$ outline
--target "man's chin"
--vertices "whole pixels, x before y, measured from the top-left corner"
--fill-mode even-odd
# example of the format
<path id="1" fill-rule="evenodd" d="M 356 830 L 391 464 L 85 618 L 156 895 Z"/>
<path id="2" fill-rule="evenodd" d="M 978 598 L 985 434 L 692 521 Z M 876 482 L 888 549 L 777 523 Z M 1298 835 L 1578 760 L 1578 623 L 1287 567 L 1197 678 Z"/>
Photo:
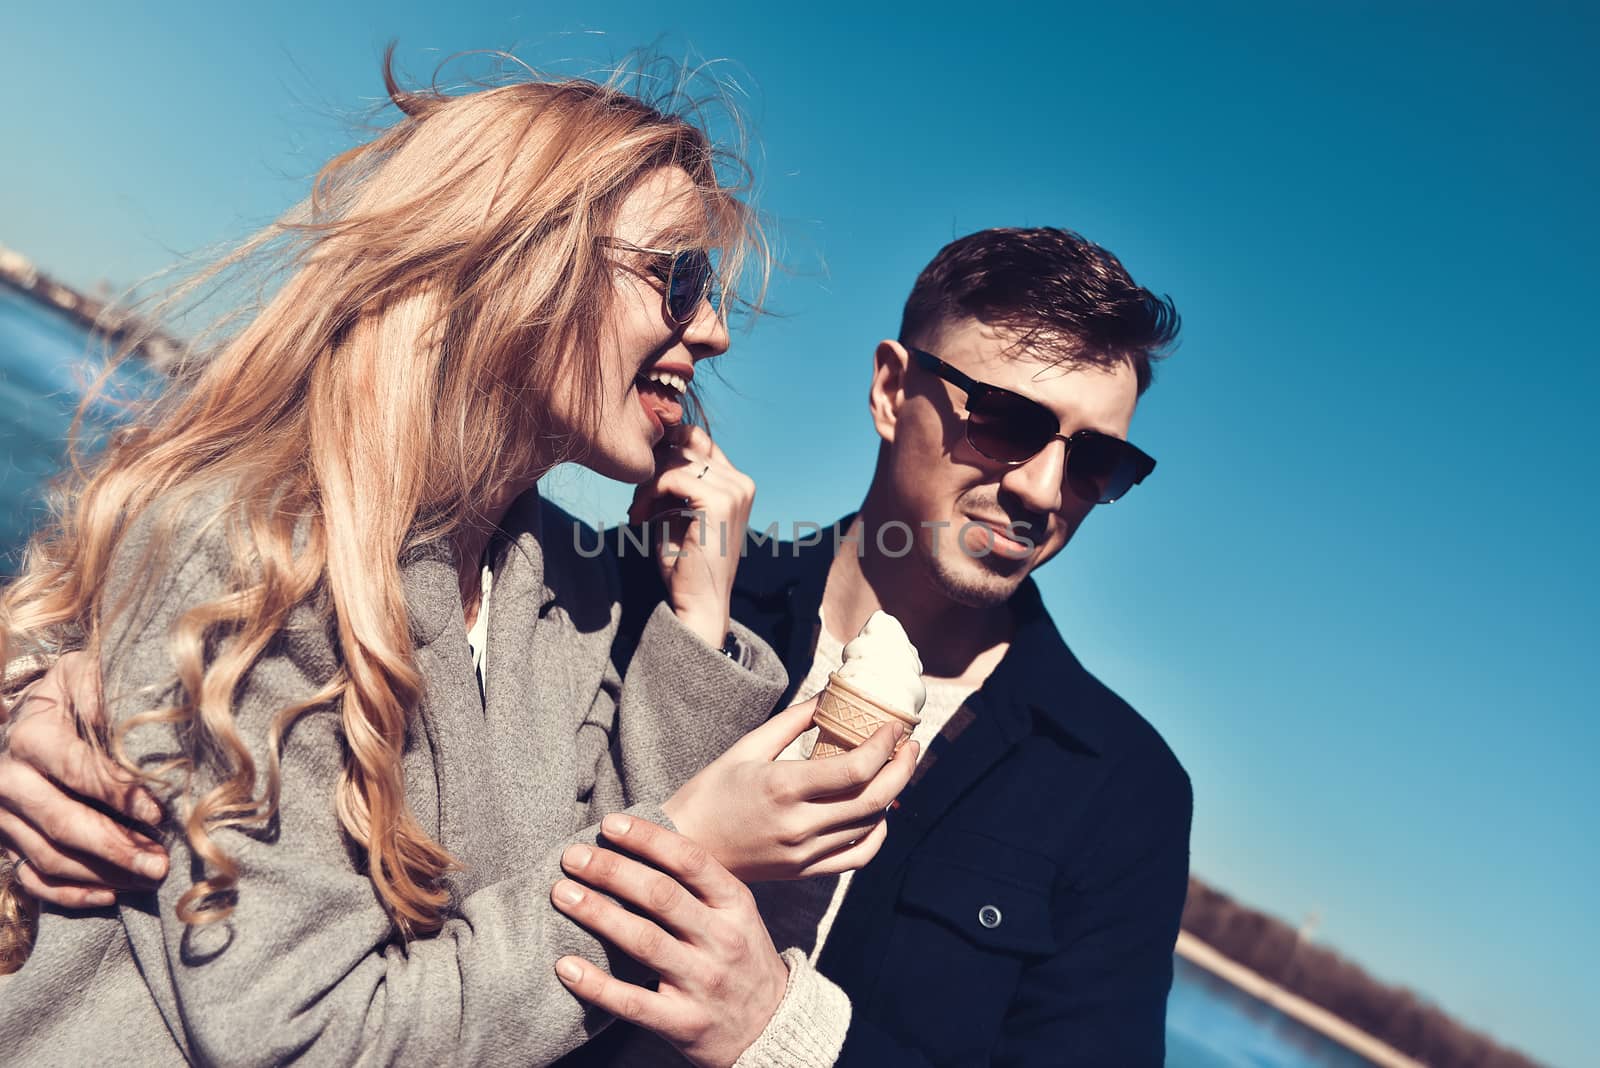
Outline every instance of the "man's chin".
<path id="1" fill-rule="evenodd" d="M 1011 598 L 1032 569 L 1030 560 L 1003 557 L 993 553 L 986 557 L 964 557 L 959 561 L 935 560 L 933 567 L 934 578 L 943 592 L 954 602 L 972 608 L 988 608 L 1003 604 Z"/>

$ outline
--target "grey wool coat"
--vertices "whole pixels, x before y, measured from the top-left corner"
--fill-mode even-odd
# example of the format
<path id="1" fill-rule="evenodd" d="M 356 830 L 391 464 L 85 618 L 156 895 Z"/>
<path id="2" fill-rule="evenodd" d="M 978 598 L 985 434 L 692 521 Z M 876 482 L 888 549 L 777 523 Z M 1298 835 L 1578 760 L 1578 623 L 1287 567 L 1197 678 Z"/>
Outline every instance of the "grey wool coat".
<path id="1" fill-rule="evenodd" d="M 281 806 L 275 827 L 217 831 L 216 842 L 242 865 L 235 909 L 227 921 L 188 929 L 173 910 L 199 871 L 180 830 L 163 827 L 172 871 L 159 890 L 87 916 L 44 912 L 33 956 L 18 973 L 0 979 L 0 1063 L 33 1065 L 214 1063 L 231 1065 L 376 1063 L 506 1065 L 545 1064 L 577 1046 L 608 1021 L 575 1000 L 554 976 L 554 961 L 570 952 L 615 969 L 626 965 L 548 903 L 565 845 L 595 840 L 600 816 L 621 809 L 665 824 L 659 802 L 745 732 L 762 723 L 787 683 L 779 660 L 757 637 L 735 625 L 745 655 L 736 663 L 689 632 L 664 605 L 652 617 L 625 679 L 618 677 L 608 655 L 619 616 L 617 576 L 605 557 L 584 558 L 573 518 L 531 493 L 516 503 L 491 551 L 497 562 L 489 606 L 486 692 L 481 695 L 466 638 L 456 573 L 447 551 L 424 552 L 403 568 L 417 657 L 427 687 L 402 759 L 406 796 L 423 827 L 465 866 L 450 878 L 450 916 L 439 934 L 405 943 L 398 938 L 334 812 L 343 743 L 337 710 L 322 708 L 304 715 L 282 740 Z M 150 594 L 108 626 L 102 659 L 108 712 L 115 721 L 165 703 L 175 682 L 166 636 L 181 611 L 220 594 L 228 562 L 221 534 L 205 534 Z M 335 671 L 336 650 L 327 621 L 307 605 L 249 673 L 234 699 L 237 728 L 264 770 L 269 725 L 277 711 L 314 693 Z M 151 763 L 183 745 L 170 727 L 148 724 L 127 734 L 129 755 Z M 141 535 L 134 534 L 120 558 L 136 557 Z"/>

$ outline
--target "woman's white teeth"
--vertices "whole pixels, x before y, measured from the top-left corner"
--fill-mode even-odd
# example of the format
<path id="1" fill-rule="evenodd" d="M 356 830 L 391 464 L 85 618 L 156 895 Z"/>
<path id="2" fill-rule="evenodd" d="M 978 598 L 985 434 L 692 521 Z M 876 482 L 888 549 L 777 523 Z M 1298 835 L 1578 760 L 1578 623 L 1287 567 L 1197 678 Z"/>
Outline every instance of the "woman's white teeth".
<path id="1" fill-rule="evenodd" d="M 679 394 L 686 392 L 688 383 L 685 379 L 678 375 L 662 371 L 649 371 L 644 376 L 647 380 L 666 387 Z"/>

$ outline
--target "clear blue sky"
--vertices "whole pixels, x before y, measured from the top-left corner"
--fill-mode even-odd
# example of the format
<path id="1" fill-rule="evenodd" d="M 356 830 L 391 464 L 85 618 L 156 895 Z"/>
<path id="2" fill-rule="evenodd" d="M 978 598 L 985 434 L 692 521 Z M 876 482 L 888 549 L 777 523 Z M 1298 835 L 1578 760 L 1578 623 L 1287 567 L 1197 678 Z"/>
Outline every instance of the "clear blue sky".
<path id="1" fill-rule="evenodd" d="M 0 240 L 74 283 L 129 282 L 184 252 L 242 234 L 296 200 L 317 163 L 349 141 L 337 116 L 378 96 L 378 54 L 391 36 L 413 74 L 431 71 L 435 52 L 510 46 L 538 65 L 601 63 L 641 43 L 735 61 L 724 73 L 750 91 L 763 197 L 792 267 L 773 293 L 783 318 L 761 322 L 722 363 L 738 394 L 714 397 L 721 443 L 760 483 L 757 520 L 828 519 L 856 505 L 875 453 L 863 399 L 873 343 L 892 332 L 914 273 L 949 238 L 991 224 L 1065 224 L 1118 251 L 1138 279 L 1177 300 L 1186 338 L 1142 406 L 1133 435 L 1161 464 L 1141 490 L 1094 518 L 1040 581 L 1071 645 L 1164 732 L 1195 780 L 1194 870 L 1230 893 L 1292 921 L 1319 912 L 1318 938 L 1530 1053 L 1564 1065 L 1592 1063 L 1600 854 L 1589 765 L 1600 745 L 1591 648 L 1597 641 L 1593 405 L 1600 383 L 1591 315 L 1597 286 L 1597 80 L 1600 22 L 1575 4 L 1391 9 L 1392 5 L 971 6 L 784 5 L 535 4 L 364 4 L 319 5 L 112 4 L 18 7 L 1 35 Z M 597 518 L 619 516 L 624 492 L 569 477 L 562 491 Z"/>

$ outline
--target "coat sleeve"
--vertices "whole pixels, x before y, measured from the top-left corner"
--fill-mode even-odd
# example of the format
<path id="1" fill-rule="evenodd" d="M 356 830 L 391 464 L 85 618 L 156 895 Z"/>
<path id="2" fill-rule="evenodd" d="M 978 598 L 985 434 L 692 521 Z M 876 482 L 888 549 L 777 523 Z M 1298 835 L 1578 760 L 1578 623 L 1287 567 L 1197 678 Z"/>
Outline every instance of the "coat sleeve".
<path id="1" fill-rule="evenodd" d="M 712 647 L 681 623 L 665 602 L 653 608 L 621 681 L 617 725 L 611 736 L 611 758 L 619 780 L 621 805 L 664 801 L 709 761 L 766 720 L 787 685 L 787 675 L 776 654 L 742 624 L 732 623 L 737 655 L 731 657 Z"/>
<path id="2" fill-rule="evenodd" d="M 366 873 L 362 855 L 341 829 L 334 806 L 345 743 L 337 711 L 324 708 L 304 714 L 280 741 L 281 787 L 277 816 L 265 827 L 242 824 L 213 831 L 215 845 L 240 865 L 232 914 L 222 921 L 192 927 L 176 918 L 176 904 L 205 871 L 180 828 L 164 827 L 172 872 L 155 893 L 127 896 L 118 909 L 142 974 L 187 1059 L 203 1064 L 398 1063 L 544 1064 L 580 1045 L 607 1021 L 585 1010 L 554 977 L 553 961 L 573 953 L 609 968 L 614 963 L 598 940 L 559 914 L 548 902 L 563 848 L 573 840 L 595 840 L 596 828 L 578 830 L 521 859 L 509 876 L 454 902 L 439 933 L 407 942 L 399 938 Z M 181 611 L 219 597 L 228 565 L 220 544 L 205 540 L 157 591 L 106 624 L 102 655 L 107 710 L 113 722 L 170 704 L 176 689 L 168 636 Z M 231 699 L 235 730 L 255 761 L 259 794 L 273 721 L 281 709 L 308 699 L 326 683 L 332 655 L 323 627 L 302 620 L 279 637 L 242 680 Z M 181 733 L 165 723 L 137 725 L 126 734 L 127 755 L 149 770 L 187 747 Z M 200 760 L 195 787 L 203 791 L 216 781 L 214 756 Z M 641 803 L 630 810 L 645 819 L 663 820 L 658 805 Z"/>

